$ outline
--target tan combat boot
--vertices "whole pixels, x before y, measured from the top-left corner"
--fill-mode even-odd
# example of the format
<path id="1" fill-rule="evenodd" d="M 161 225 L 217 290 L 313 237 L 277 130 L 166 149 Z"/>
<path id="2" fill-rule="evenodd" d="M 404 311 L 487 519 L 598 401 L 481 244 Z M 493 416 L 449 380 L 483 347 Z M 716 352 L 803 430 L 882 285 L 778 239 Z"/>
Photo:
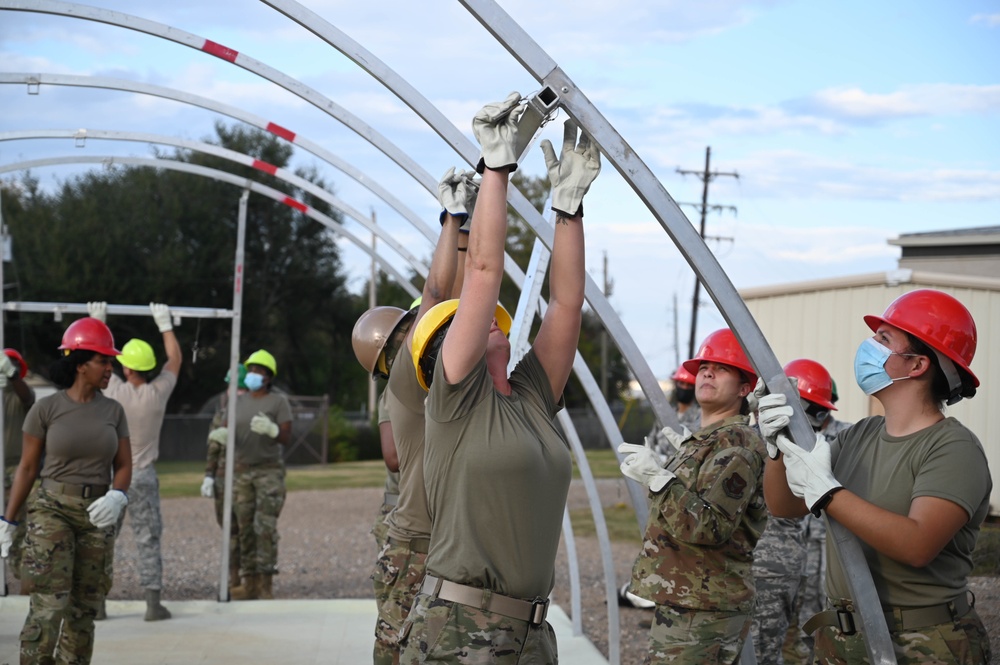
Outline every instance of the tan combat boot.
<path id="1" fill-rule="evenodd" d="M 241 586 L 234 587 L 230 591 L 230 598 L 233 600 L 252 600 L 258 598 L 258 582 L 259 576 L 256 573 L 245 575 Z"/>
<path id="2" fill-rule="evenodd" d="M 228 580 L 228 585 L 230 590 L 239 587 L 240 583 L 239 565 L 230 565 Z"/>
<path id="3" fill-rule="evenodd" d="M 272 584 L 272 574 L 261 574 L 258 578 L 258 599 L 269 600 L 273 599 Z"/>

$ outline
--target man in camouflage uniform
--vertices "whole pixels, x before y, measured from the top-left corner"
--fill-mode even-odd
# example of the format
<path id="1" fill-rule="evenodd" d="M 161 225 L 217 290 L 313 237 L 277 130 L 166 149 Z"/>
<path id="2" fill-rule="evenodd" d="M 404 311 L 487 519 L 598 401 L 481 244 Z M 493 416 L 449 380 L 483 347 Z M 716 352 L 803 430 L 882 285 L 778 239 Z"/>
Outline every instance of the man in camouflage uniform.
<path id="1" fill-rule="evenodd" d="M 758 665 L 783 665 L 786 652 L 795 655 L 793 663 L 809 656 L 812 646 L 805 644 L 799 617 L 802 601 L 800 590 L 804 582 L 807 562 L 807 548 L 805 532 L 808 518 L 777 518 L 770 515 L 767 526 L 758 543 L 754 555 L 753 572 L 758 593 L 752 628 Z M 801 406 L 815 432 L 830 428 L 830 412 L 835 409 L 832 398 L 832 378 L 822 364 L 806 359 L 798 359 L 785 364 L 784 371 L 800 394 Z"/>
<path id="2" fill-rule="evenodd" d="M 747 398 L 755 379 L 752 368 L 730 329 L 722 329 L 708 336 L 696 357 L 684 365 L 696 378 L 696 393 L 702 409 L 701 428 L 692 435 L 689 431 L 673 435 L 678 452 L 664 469 L 654 451 L 645 446 L 622 444 L 618 451 L 628 454 L 622 464 L 622 473 L 650 488 L 652 503 L 642 547 L 633 569 L 631 592 L 656 603 L 645 664 L 687 663 L 732 663 L 738 658 L 748 633 L 756 594 L 751 570 L 755 546 L 768 518 L 763 498 L 763 441 L 749 424 Z"/>
<path id="3" fill-rule="evenodd" d="M 206 469 L 200 490 L 202 497 L 214 499 L 215 515 L 220 528 L 224 527 L 224 511 L 226 452 L 228 433 L 224 426 L 228 401 L 228 390 L 219 395 L 219 404 L 211 421 L 207 443 Z M 232 589 L 240 584 L 240 552 L 238 523 L 234 513 L 230 520 L 229 555 L 229 585 Z M 245 383 L 246 367 L 240 363 L 238 367 L 237 395 L 243 395 L 247 390 Z M 224 381 L 229 384 L 228 371 Z"/>
<path id="4" fill-rule="evenodd" d="M 154 379 L 149 376 L 156 365 L 155 355 L 149 344 L 139 339 L 129 340 L 123 347 L 119 360 L 125 377 L 124 381 L 113 374 L 104 395 L 122 404 L 130 425 L 133 463 L 129 506 L 127 512 L 137 546 L 139 575 L 146 603 L 145 621 L 169 620 L 171 613 L 161 604 L 162 576 L 161 540 L 163 527 L 160 508 L 159 485 L 154 464 L 159 457 L 159 438 L 168 401 L 176 385 L 182 361 L 182 352 L 173 330 L 171 316 L 167 305 L 150 303 L 151 313 L 162 336 L 167 359 L 160 373 Z M 92 317 L 104 321 L 106 313 L 106 302 L 90 302 L 87 307 Z M 104 618 L 106 612 L 102 609 L 98 618 Z"/>
<path id="5" fill-rule="evenodd" d="M 15 349 L 4 349 L 4 353 L 0 355 L 0 383 L 3 387 L 4 429 L 4 471 L 3 486 L 5 507 L 9 501 L 15 472 L 20 459 L 22 447 L 22 428 L 27 411 L 35 401 L 34 390 L 23 380 L 27 372 L 27 364 Z M 13 541 L 7 562 L 15 579 L 21 580 L 20 594 L 30 593 L 28 585 L 21 577 L 20 570 L 22 545 L 26 530 L 26 507 L 22 507 L 15 519 L 20 523 L 14 533 Z"/>

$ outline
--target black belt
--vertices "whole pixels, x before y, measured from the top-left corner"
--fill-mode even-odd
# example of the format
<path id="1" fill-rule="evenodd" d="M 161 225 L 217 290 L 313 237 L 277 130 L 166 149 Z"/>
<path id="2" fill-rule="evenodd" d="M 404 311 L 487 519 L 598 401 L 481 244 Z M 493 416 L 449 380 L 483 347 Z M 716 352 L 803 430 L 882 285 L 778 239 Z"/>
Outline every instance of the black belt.
<path id="1" fill-rule="evenodd" d="M 388 537 L 387 540 L 388 544 L 395 547 L 407 547 L 410 551 L 421 554 L 427 554 L 429 551 L 429 538 L 397 539 L 399 538 Z"/>
<path id="2" fill-rule="evenodd" d="M 45 477 L 41 482 L 41 487 L 49 492 L 67 495 L 82 498 L 96 498 L 104 496 L 108 492 L 109 488 L 108 484 L 100 485 L 93 485 L 89 484 L 81 485 L 76 485 L 57 482 Z"/>
<path id="3" fill-rule="evenodd" d="M 965 593 L 950 602 L 931 606 L 910 608 L 898 607 L 883 608 L 886 623 L 890 632 L 895 633 L 953 622 L 967 613 L 974 605 L 974 597 L 971 603 Z M 820 627 L 834 626 L 847 636 L 857 632 L 853 606 L 848 603 L 842 608 L 834 608 L 819 613 L 810 618 L 803 626 L 802 631 L 810 635 Z"/>
<path id="4" fill-rule="evenodd" d="M 529 601 L 518 599 L 496 593 L 489 590 L 456 583 L 426 574 L 422 587 L 421 592 L 447 601 L 454 602 L 518 620 L 526 621 L 532 626 L 539 626 L 544 623 L 549 605 L 549 599 Z"/>

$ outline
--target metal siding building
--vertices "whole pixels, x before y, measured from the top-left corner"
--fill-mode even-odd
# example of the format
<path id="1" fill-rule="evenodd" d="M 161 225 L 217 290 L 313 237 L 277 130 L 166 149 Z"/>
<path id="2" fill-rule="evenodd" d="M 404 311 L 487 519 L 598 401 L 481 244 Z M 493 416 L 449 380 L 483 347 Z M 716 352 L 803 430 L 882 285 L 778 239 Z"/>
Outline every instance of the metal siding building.
<path id="1" fill-rule="evenodd" d="M 952 294 L 969 309 L 977 325 L 978 339 L 977 351 L 971 366 L 981 383 L 976 396 L 946 408 L 946 415 L 954 416 L 973 431 L 983 444 L 992 474 L 997 479 L 1000 468 L 1000 347 L 1000 279 L 949 274 L 899 270 L 886 273 L 875 273 L 828 280 L 795 283 L 741 290 L 741 294 L 782 365 L 795 358 L 812 358 L 828 368 L 837 384 L 840 399 L 835 417 L 850 422 L 881 412 L 877 400 L 865 396 L 857 386 L 853 374 L 853 361 L 857 347 L 871 332 L 863 320 L 865 314 L 880 315 L 891 301 L 905 292 L 922 288 L 932 288 Z M 1000 481 L 995 480 L 990 509 L 991 515 L 1000 515 Z"/>

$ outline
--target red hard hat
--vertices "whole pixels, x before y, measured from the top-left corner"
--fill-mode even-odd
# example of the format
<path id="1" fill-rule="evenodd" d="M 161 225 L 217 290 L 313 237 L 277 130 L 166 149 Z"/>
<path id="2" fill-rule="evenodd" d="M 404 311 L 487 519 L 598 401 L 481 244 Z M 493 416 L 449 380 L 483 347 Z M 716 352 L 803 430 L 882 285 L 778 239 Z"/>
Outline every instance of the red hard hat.
<path id="1" fill-rule="evenodd" d="M 802 398 L 819 405 L 830 410 L 837 410 L 832 400 L 833 386 L 832 378 L 828 371 L 818 362 L 807 359 L 796 359 L 785 365 L 784 372 L 789 378 L 796 377 L 799 394 Z"/>
<path id="2" fill-rule="evenodd" d="M 950 359 L 971 377 L 974 386 L 978 387 L 980 383 L 969 367 L 974 357 L 977 345 L 977 332 L 975 323 L 968 309 L 951 295 L 937 290 L 921 289 L 902 294 L 891 303 L 881 316 L 868 315 L 863 318 L 872 331 L 877 331 L 880 324 L 885 323 L 907 332 Z"/>
<path id="3" fill-rule="evenodd" d="M 702 343 L 695 357 L 681 364 L 683 368 L 693 375 L 697 374 L 699 366 L 703 361 L 714 362 L 729 365 L 739 369 L 750 376 L 749 382 L 753 383 L 756 379 L 756 373 L 731 330 L 724 328 L 709 334 Z"/>
<path id="4" fill-rule="evenodd" d="M 682 382 L 694 385 L 696 380 L 695 376 L 682 365 L 681 364 L 670 378 L 673 382 Z"/>
<path id="5" fill-rule="evenodd" d="M 106 356 L 117 356 L 122 353 L 115 348 L 113 336 L 106 324 L 94 318 L 88 317 L 74 321 L 66 330 L 62 339 L 62 343 L 58 348 L 65 351 L 81 350 L 90 350 Z"/>
<path id="6" fill-rule="evenodd" d="M 18 351 L 12 348 L 6 348 L 2 350 L 9 358 L 17 363 L 19 367 L 19 376 L 22 380 L 26 375 L 28 370 L 28 366 L 26 362 Z"/>

